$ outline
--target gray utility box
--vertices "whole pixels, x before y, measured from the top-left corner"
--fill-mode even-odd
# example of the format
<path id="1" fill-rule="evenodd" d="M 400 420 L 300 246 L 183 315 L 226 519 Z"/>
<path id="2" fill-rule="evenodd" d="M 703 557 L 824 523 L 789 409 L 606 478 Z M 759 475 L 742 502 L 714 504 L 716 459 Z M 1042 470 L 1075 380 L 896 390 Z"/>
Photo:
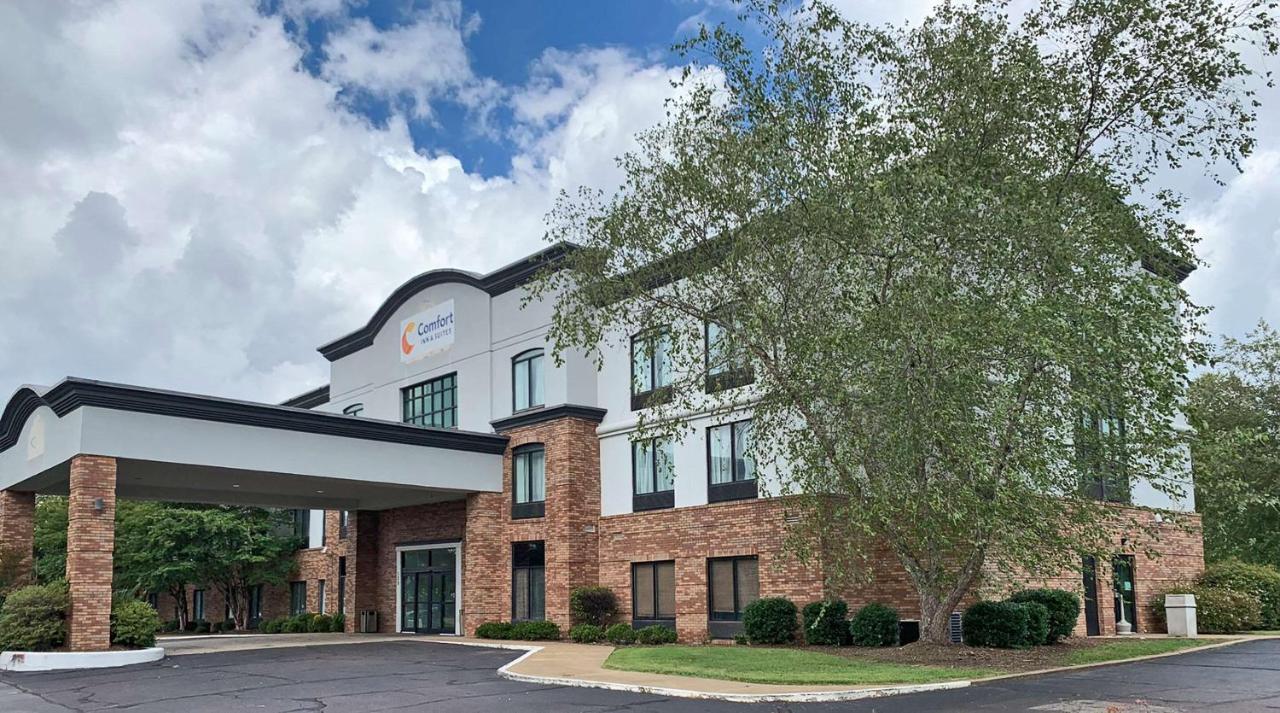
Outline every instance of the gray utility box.
<path id="1" fill-rule="evenodd" d="M 375 633 L 379 632 L 378 612 L 375 610 L 361 610 L 359 613 L 359 633 Z"/>
<path id="2" fill-rule="evenodd" d="M 1178 637 L 1197 638 L 1197 607 L 1194 595 L 1190 594 L 1167 594 L 1165 598 L 1167 629 L 1169 635 Z"/>

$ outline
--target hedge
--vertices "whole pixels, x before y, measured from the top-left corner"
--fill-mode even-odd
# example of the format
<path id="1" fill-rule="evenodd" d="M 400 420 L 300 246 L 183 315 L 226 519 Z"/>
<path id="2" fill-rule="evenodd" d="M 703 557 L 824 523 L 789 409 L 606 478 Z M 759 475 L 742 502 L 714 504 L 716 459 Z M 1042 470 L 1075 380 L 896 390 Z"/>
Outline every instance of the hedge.
<path id="1" fill-rule="evenodd" d="M 1262 621 L 1261 605 L 1257 597 L 1249 593 L 1201 584 L 1173 585 L 1156 593 L 1149 602 L 1158 623 L 1163 627 L 1167 627 L 1164 599 L 1166 594 L 1193 594 L 1196 600 L 1198 630 L 1203 633 L 1234 633 L 1258 628 Z"/>
<path id="2" fill-rule="evenodd" d="M 333 628 L 332 623 L 332 617 L 325 614 L 316 614 L 308 623 L 308 632 L 313 633 L 326 633 L 331 632 Z"/>
<path id="3" fill-rule="evenodd" d="M 879 647 L 897 645 L 899 638 L 899 614 L 894 608 L 879 603 L 869 603 L 858 610 L 849 624 L 850 641 L 857 646 Z"/>
<path id="4" fill-rule="evenodd" d="M 652 625 L 640 629 L 635 632 L 636 642 L 643 645 L 655 645 L 672 644 L 677 641 L 677 634 L 675 630 L 669 627 L 658 625 Z"/>
<path id="5" fill-rule="evenodd" d="M 345 633 L 345 614 L 339 613 L 332 616 L 332 621 L 331 619 L 332 626 L 331 631 L 337 633 Z"/>
<path id="6" fill-rule="evenodd" d="M 511 639 L 537 641 L 544 640 L 558 640 L 563 636 L 559 626 L 552 622 L 546 621 L 524 621 L 514 623 L 511 630 Z"/>
<path id="7" fill-rule="evenodd" d="M 804 638 L 807 644 L 812 645 L 837 646 L 843 644 L 849 637 L 848 606 L 843 600 L 836 599 L 809 603 L 803 608 L 802 614 Z"/>
<path id="8" fill-rule="evenodd" d="M 486 622 L 479 625 L 476 630 L 476 636 L 479 638 L 503 640 L 512 638 L 513 626 L 510 622 Z"/>
<path id="9" fill-rule="evenodd" d="M 1250 594 L 1258 599 L 1260 606 L 1260 621 L 1257 627 L 1265 629 L 1280 629 L 1280 569 L 1273 566 L 1252 564 L 1233 559 L 1216 563 L 1207 567 L 1199 579 L 1200 584 L 1208 586 L 1233 590 Z"/>
<path id="10" fill-rule="evenodd" d="M 618 602 L 615 594 L 610 588 L 599 586 L 575 588 L 570 595 L 570 605 L 572 622 L 591 624 L 602 627 L 609 625 L 616 619 L 618 612 Z"/>
<path id="11" fill-rule="evenodd" d="M 630 624 L 626 623 L 618 623 L 608 627 L 604 632 L 604 638 L 610 643 L 617 645 L 626 645 L 634 643 L 636 639 L 636 632 Z"/>
<path id="12" fill-rule="evenodd" d="M 1052 644 L 1070 636 L 1074 630 L 1078 620 L 1081 608 L 1081 599 L 1075 594 L 1064 590 L 1044 588 L 1022 590 L 1014 593 L 1008 600 L 1019 603 L 1038 602 L 1047 608 L 1049 620 L 1049 632 L 1043 643 Z"/>
<path id="13" fill-rule="evenodd" d="M 783 644 L 792 642 L 796 636 L 798 611 L 794 603 L 787 599 L 779 597 L 760 598 L 749 604 L 743 612 L 743 628 L 748 640 L 753 644 Z"/>
<path id="14" fill-rule="evenodd" d="M 1043 604 L 1036 601 L 1027 601 L 1025 602 L 1011 602 L 1022 607 L 1027 615 L 1028 622 L 1027 637 L 1023 642 L 1026 647 L 1045 645 L 1050 642 L 1051 623 L 1049 609 Z"/>
<path id="15" fill-rule="evenodd" d="M 66 584 L 61 581 L 42 585 L 31 585 L 11 591 L 0 609 L 0 650 L 19 651 L 47 651 L 62 646 L 66 637 L 66 613 L 68 605 L 68 594 Z"/>
<path id="16" fill-rule="evenodd" d="M 599 626 L 592 624 L 579 624 L 571 628 L 569 636 L 572 641 L 585 644 L 596 643 L 604 639 L 604 630 Z"/>
<path id="17" fill-rule="evenodd" d="M 1027 608 L 1020 603 L 1006 602 L 983 601 L 974 604 L 965 611 L 962 620 L 962 630 L 964 643 L 971 646 L 999 648 L 1019 648 L 1027 645 L 1029 638 L 1029 616 Z"/>
<path id="18" fill-rule="evenodd" d="M 146 648 L 154 646 L 157 632 L 161 627 L 159 616 L 155 609 L 144 601 L 127 599 L 114 603 L 110 616 L 111 626 L 111 643 L 119 645 Z"/>

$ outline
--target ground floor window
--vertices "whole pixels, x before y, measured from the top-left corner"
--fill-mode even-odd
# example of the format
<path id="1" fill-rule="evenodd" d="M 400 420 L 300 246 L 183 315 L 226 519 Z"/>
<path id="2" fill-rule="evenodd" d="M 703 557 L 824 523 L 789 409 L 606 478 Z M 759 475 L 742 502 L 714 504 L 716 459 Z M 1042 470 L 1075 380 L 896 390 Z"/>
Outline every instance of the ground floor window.
<path id="1" fill-rule="evenodd" d="M 741 621 L 745 607 L 759 598 L 758 563 L 756 556 L 708 559 L 708 582 L 710 633 L 713 638 L 729 638 L 741 632 Z"/>
<path id="2" fill-rule="evenodd" d="M 337 603 L 336 612 L 340 614 L 345 614 L 345 597 L 347 569 L 347 562 L 346 557 L 339 557 L 338 564 Z"/>
<path id="3" fill-rule="evenodd" d="M 290 611 L 291 615 L 295 616 L 306 612 L 306 581 L 296 581 L 290 583 Z"/>
<path id="4" fill-rule="evenodd" d="M 256 627 L 262 617 L 263 585 L 259 584 L 249 588 L 249 596 L 247 618 L 247 622 L 250 627 Z"/>
<path id="5" fill-rule="evenodd" d="M 633 563 L 632 568 L 633 624 L 636 628 L 657 624 L 674 627 L 675 617 L 675 564 L 672 560 L 659 562 Z"/>
<path id="6" fill-rule="evenodd" d="M 205 620 L 205 601 L 204 590 L 198 589 L 193 591 L 192 604 L 192 610 L 193 620 L 197 621 L 201 621 Z"/>
<path id="7" fill-rule="evenodd" d="M 317 589 L 317 611 L 321 613 L 326 613 L 326 581 L 322 579 L 318 580 Z"/>
<path id="8" fill-rule="evenodd" d="M 513 542 L 512 575 L 512 620 L 543 620 L 545 616 L 545 549 L 543 541 Z"/>

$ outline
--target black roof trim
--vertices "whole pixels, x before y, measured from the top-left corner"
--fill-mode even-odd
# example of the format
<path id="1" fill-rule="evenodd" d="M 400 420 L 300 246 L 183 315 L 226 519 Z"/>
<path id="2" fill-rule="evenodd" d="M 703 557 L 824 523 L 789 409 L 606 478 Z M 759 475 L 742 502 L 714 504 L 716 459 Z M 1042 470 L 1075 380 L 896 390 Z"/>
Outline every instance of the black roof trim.
<path id="1" fill-rule="evenodd" d="M 85 406 L 307 433 L 492 454 L 504 453 L 508 439 L 501 435 L 431 428 L 304 409 L 89 380 L 69 377 L 42 395 L 29 388 L 20 389 L 9 402 L 0 418 L 0 453 L 16 444 L 25 421 L 38 406 L 47 405 L 60 417 Z"/>
<path id="2" fill-rule="evenodd" d="M 573 418 L 590 421 L 597 424 L 601 422 L 608 411 L 601 408 L 571 404 L 562 404 L 556 406 L 535 408 L 519 412 L 508 417 L 492 421 L 491 424 L 497 433 L 564 418 Z"/>
<path id="3" fill-rule="evenodd" d="M 438 284 L 458 283 L 477 288 L 495 296 L 516 288 L 533 280 L 541 270 L 559 265 L 577 246 L 570 243 L 561 242 L 486 275 L 481 275 L 454 269 L 433 270 L 420 274 L 401 285 L 382 304 L 364 327 L 318 348 L 319 352 L 331 362 L 361 350 L 371 345 L 377 332 L 388 322 L 396 311 L 422 290 Z"/>
<path id="4" fill-rule="evenodd" d="M 281 406 L 310 409 L 329 403 L 330 399 L 330 386 L 326 384 L 322 386 L 295 396 L 285 401 L 281 402 Z"/>

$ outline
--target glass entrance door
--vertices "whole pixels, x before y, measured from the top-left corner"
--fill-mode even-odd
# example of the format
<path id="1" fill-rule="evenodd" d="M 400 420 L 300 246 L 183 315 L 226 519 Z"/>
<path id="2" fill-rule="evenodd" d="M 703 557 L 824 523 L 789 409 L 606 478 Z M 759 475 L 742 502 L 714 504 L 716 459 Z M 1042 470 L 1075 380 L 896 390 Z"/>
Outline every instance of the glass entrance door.
<path id="1" fill-rule="evenodd" d="M 402 553 L 401 570 L 401 631 L 419 633 L 455 633 L 456 578 L 455 565 L 456 553 L 453 547 L 425 550 L 415 550 Z"/>

